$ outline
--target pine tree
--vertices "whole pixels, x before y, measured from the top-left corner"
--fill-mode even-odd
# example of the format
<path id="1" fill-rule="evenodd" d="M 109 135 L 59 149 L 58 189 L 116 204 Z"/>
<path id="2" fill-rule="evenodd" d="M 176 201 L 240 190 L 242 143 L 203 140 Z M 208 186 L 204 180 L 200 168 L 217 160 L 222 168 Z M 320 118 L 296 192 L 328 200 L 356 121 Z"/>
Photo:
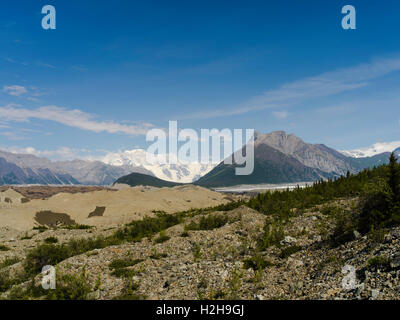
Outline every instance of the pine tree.
<path id="1" fill-rule="evenodd" d="M 393 199 L 393 201 L 398 203 L 400 199 L 400 170 L 399 165 L 397 162 L 397 158 L 396 158 L 394 153 L 392 153 L 390 157 L 389 166 L 389 172 L 388 183 L 392 193 Z"/>

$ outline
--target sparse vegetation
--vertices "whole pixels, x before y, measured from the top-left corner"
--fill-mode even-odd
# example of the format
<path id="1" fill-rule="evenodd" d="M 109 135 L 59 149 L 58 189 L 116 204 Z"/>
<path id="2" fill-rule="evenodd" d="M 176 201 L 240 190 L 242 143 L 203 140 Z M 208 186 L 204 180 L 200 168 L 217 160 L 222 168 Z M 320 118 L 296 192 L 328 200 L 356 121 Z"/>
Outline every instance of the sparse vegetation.
<path id="1" fill-rule="evenodd" d="M 253 257 L 245 259 L 243 262 L 243 267 L 244 269 L 248 269 L 250 268 L 254 270 L 255 271 L 257 271 L 265 269 L 265 268 L 273 266 L 274 264 L 264 258 L 263 258 L 261 254 L 258 253 L 253 256 Z"/>
<path id="2" fill-rule="evenodd" d="M 125 259 L 115 259 L 110 263 L 109 268 L 113 269 L 117 269 L 129 267 L 133 266 L 139 263 L 145 261 L 142 259 L 134 259 L 129 258 Z"/>
<path id="3" fill-rule="evenodd" d="M 302 247 L 300 246 L 295 245 L 287 247 L 283 249 L 282 249 L 280 254 L 279 257 L 283 259 L 286 259 L 293 254 L 302 250 Z"/>
<path id="4" fill-rule="evenodd" d="M 7 258 L 3 261 L 0 264 L 0 269 L 2 269 L 15 264 L 19 262 L 20 260 L 18 258 L 14 257 L 15 258 Z"/>
<path id="5" fill-rule="evenodd" d="M 63 226 L 63 229 L 74 230 L 86 230 L 91 229 L 94 227 L 92 226 L 80 224 L 69 224 L 71 225 L 67 225 Z"/>
<path id="6" fill-rule="evenodd" d="M 1 245 L 0 243 L 0 251 L 9 251 L 10 249 L 10 248 L 4 245 Z"/>
<path id="7" fill-rule="evenodd" d="M 154 241 L 157 243 L 162 243 L 169 240 L 170 238 L 170 237 L 166 235 L 165 231 L 161 231 L 159 235 Z"/>
<path id="8" fill-rule="evenodd" d="M 39 226 L 37 226 L 33 227 L 33 230 L 37 230 L 40 232 L 38 233 L 42 233 L 47 230 L 48 230 L 48 227 L 41 225 Z"/>
<path id="9" fill-rule="evenodd" d="M 136 293 L 136 292 L 139 287 L 139 283 L 132 281 L 134 280 L 127 279 L 129 280 L 126 280 L 125 286 L 123 290 L 120 295 L 114 298 L 114 300 L 142 300 L 146 299 L 146 296 L 141 295 Z"/>
<path id="10" fill-rule="evenodd" d="M 274 221 L 272 222 L 268 219 L 267 219 L 263 229 L 263 233 L 257 242 L 257 248 L 259 251 L 263 251 L 267 249 L 269 247 L 273 245 L 279 246 L 281 241 L 284 239 L 284 235 L 283 226 L 281 222 L 282 221 Z"/>
<path id="11" fill-rule="evenodd" d="M 384 256 L 376 256 L 371 258 L 370 258 L 367 263 L 368 270 L 369 269 L 385 269 L 390 267 L 390 259 Z"/>
<path id="12" fill-rule="evenodd" d="M 58 243 L 58 239 L 55 237 L 52 236 L 47 238 L 43 241 L 46 243 L 51 244 Z"/>
<path id="13" fill-rule="evenodd" d="M 202 254 L 200 245 L 196 243 L 197 244 L 194 244 L 192 252 L 193 252 L 193 256 L 195 261 L 197 261 L 201 259 Z"/>

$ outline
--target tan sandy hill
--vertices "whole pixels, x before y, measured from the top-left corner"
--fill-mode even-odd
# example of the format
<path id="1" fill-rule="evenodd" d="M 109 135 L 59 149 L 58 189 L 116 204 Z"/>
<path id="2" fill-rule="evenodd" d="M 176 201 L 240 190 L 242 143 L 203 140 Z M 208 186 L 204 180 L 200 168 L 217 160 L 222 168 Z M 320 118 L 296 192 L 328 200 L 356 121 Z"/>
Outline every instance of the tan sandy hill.
<path id="1" fill-rule="evenodd" d="M 5 204 L 9 205 L 17 203 L 22 203 L 26 200 L 27 200 L 24 196 L 12 189 L 7 189 L 7 190 L 0 192 L 0 207 Z"/>
<path id="2" fill-rule="evenodd" d="M 81 224 L 100 226 L 121 224 L 150 215 L 154 215 L 153 210 L 171 213 L 196 208 L 203 208 L 228 202 L 225 195 L 203 188 L 191 185 L 186 185 L 170 188 L 152 188 L 144 187 L 126 188 L 116 191 L 105 190 L 82 193 L 59 193 L 45 200 L 35 199 L 25 203 L 8 203 L 0 207 L 0 227 L 8 227 L 23 231 L 32 229 L 37 224 L 46 222 L 53 223 L 71 221 Z M 17 194 L 14 190 L 6 191 L 11 192 Z"/>

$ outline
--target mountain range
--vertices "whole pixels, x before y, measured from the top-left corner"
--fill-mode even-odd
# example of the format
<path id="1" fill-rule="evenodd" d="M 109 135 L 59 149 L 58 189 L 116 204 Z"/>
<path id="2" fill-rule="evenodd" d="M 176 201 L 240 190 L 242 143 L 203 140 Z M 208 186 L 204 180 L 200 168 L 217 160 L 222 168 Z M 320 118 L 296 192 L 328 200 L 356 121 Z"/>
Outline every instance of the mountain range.
<path id="1" fill-rule="evenodd" d="M 193 183 L 207 187 L 230 186 L 240 184 L 276 183 L 311 181 L 331 178 L 342 175 L 348 172 L 355 173 L 365 168 L 387 163 L 390 152 L 377 153 L 377 150 L 390 150 L 391 145 L 387 144 L 382 148 L 375 145 L 374 150 L 367 151 L 371 156 L 361 157 L 359 152 L 356 156 L 349 156 L 350 151 L 337 151 L 322 144 L 308 144 L 293 134 L 288 134 L 283 131 L 275 131 L 267 134 L 255 133 L 254 141 L 255 155 L 254 172 L 247 176 L 235 176 L 236 164 L 227 165 L 223 162 L 217 165 L 213 164 L 150 164 L 146 162 L 146 150 L 139 149 L 107 154 L 101 161 L 74 160 L 70 161 L 54 161 L 29 154 L 17 154 L 0 150 L 0 184 L 60 184 L 109 185 L 117 181 L 133 185 L 142 184 L 161 186 L 168 186 L 172 183 Z M 400 147 L 394 151 L 400 156 Z M 244 147 L 240 152 L 246 152 Z"/>
<path id="2" fill-rule="evenodd" d="M 112 166 L 99 161 L 86 161 L 82 160 L 64 161 L 51 161 L 48 159 L 29 154 L 16 154 L 0 150 L 0 184 L 42 184 L 47 185 L 52 184 L 69 185 L 73 184 L 94 185 L 108 185 L 112 183 L 120 177 L 135 172 L 139 172 L 152 175 L 151 172 L 141 168 L 130 166 Z"/>
<path id="3" fill-rule="evenodd" d="M 181 163 L 173 164 L 164 164 L 160 163 L 150 164 L 146 159 L 146 151 L 142 149 L 137 149 L 133 150 L 127 150 L 122 152 L 110 153 L 105 156 L 102 160 L 104 163 L 115 166 L 122 166 L 139 167 L 151 172 L 155 176 L 160 179 L 167 181 L 183 183 L 190 183 L 197 180 L 214 168 L 216 164 L 211 164 L 191 163 L 185 164 Z"/>
<path id="4" fill-rule="evenodd" d="M 378 154 L 372 157 L 358 158 L 349 157 L 340 152 L 321 144 L 309 144 L 292 134 L 287 134 L 283 131 L 277 131 L 267 134 L 255 133 L 254 142 L 254 170 L 252 174 L 247 176 L 239 176 L 235 175 L 236 164 L 228 165 L 222 162 L 210 172 L 198 180 L 196 184 L 207 187 L 221 187 L 242 184 L 277 183 L 297 182 L 314 181 L 320 179 L 328 179 L 337 176 L 344 175 L 348 172 L 355 173 L 365 168 L 387 163 L 390 153 L 386 153 Z M 237 152 L 245 153 L 245 148 Z"/>

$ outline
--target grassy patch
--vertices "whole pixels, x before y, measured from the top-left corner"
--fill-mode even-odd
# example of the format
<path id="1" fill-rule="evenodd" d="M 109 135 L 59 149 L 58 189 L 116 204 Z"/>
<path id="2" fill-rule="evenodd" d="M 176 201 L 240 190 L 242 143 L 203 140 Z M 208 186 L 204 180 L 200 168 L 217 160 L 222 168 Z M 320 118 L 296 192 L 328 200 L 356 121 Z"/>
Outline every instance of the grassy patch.
<path id="1" fill-rule="evenodd" d="M 132 259 L 128 258 L 126 259 L 115 259 L 110 263 L 109 268 L 114 269 L 124 268 L 136 265 L 137 264 L 144 261 L 143 259 Z"/>
<path id="2" fill-rule="evenodd" d="M 263 251 L 267 249 L 269 247 L 274 245 L 276 246 L 280 246 L 280 243 L 284 238 L 283 224 L 279 221 L 270 222 L 268 219 L 265 224 L 263 229 L 263 233 L 257 242 L 257 248 L 259 251 Z"/>
<path id="3" fill-rule="evenodd" d="M 165 231 L 161 231 L 159 235 L 159 237 L 157 237 L 154 241 L 157 243 L 162 243 L 169 240 L 171 238 L 165 234 Z"/>
<path id="4" fill-rule="evenodd" d="M 193 253 L 194 260 L 196 261 L 200 260 L 202 255 L 201 248 L 199 244 L 194 244 L 192 251 Z"/>
<path id="5" fill-rule="evenodd" d="M 15 258 L 7 258 L 2 262 L 0 264 L 0 269 L 2 269 L 15 264 L 19 262 L 20 261 L 19 259 L 14 257 Z"/>
<path id="6" fill-rule="evenodd" d="M 58 239 L 55 237 L 49 237 L 45 239 L 44 242 L 50 244 L 58 243 Z"/>
<path id="7" fill-rule="evenodd" d="M 142 295 L 136 293 L 136 292 L 139 287 L 139 283 L 135 282 L 131 280 L 127 280 L 125 284 L 125 286 L 120 295 L 114 298 L 114 300 L 144 300 L 146 297 Z"/>
<path id="8" fill-rule="evenodd" d="M 293 245 L 294 246 L 290 246 L 281 250 L 281 252 L 279 256 L 280 258 L 285 259 L 292 255 L 293 254 L 302 250 L 302 248 L 301 246 Z"/>
<path id="9" fill-rule="evenodd" d="M 390 262 L 392 261 L 388 258 L 384 256 L 377 256 L 370 258 L 367 263 L 367 268 L 371 270 L 372 269 L 386 269 L 390 267 Z"/>
<path id="10" fill-rule="evenodd" d="M 219 215 L 209 214 L 211 215 L 201 217 L 198 223 L 196 223 L 193 221 L 189 224 L 185 226 L 185 231 L 192 230 L 212 230 L 218 228 L 220 228 L 227 224 L 230 220 L 228 216 L 223 215 Z"/>
<path id="11" fill-rule="evenodd" d="M 107 238 L 99 237 L 94 239 L 74 239 L 64 244 L 43 244 L 29 251 L 24 262 L 25 271 L 30 275 L 39 273 L 44 265 L 56 265 L 60 262 L 70 257 L 78 255 L 96 249 L 100 249 L 117 243 L 117 240 L 113 238 Z"/>
<path id="12" fill-rule="evenodd" d="M 40 232 L 38 233 L 42 233 L 47 230 L 48 230 L 48 227 L 40 225 L 41 226 L 37 226 L 33 227 L 33 230 L 37 230 Z"/>
<path id="13" fill-rule="evenodd" d="M 10 249 L 10 248 L 4 245 L 0 245 L 0 251 L 9 251 Z"/>
<path id="14" fill-rule="evenodd" d="M 92 226 L 80 224 L 72 224 L 70 225 L 63 226 L 63 229 L 72 230 L 84 230 L 91 229 L 94 227 Z"/>
<path id="15" fill-rule="evenodd" d="M 166 253 L 162 253 L 154 252 L 153 254 L 149 256 L 151 259 L 158 260 L 162 258 L 166 258 L 168 255 Z"/>
<path id="16" fill-rule="evenodd" d="M 42 299 L 51 300 L 87 300 L 92 290 L 87 277 L 83 271 L 80 275 L 65 275 L 57 276 L 56 284 L 56 289 L 52 290 L 44 290 L 41 285 L 35 286 L 32 280 L 25 290 L 20 287 L 16 287 L 11 290 L 8 298 L 12 300 Z"/>
<path id="17" fill-rule="evenodd" d="M 246 259 L 243 262 L 243 268 L 246 269 L 250 269 L 250 268 L 256 271 L 266 269 L 264 268 L 270 267 L 275 265 L 269 261 L 265 259 L 259 254 L 255 254 L 253 257 Z"/>

